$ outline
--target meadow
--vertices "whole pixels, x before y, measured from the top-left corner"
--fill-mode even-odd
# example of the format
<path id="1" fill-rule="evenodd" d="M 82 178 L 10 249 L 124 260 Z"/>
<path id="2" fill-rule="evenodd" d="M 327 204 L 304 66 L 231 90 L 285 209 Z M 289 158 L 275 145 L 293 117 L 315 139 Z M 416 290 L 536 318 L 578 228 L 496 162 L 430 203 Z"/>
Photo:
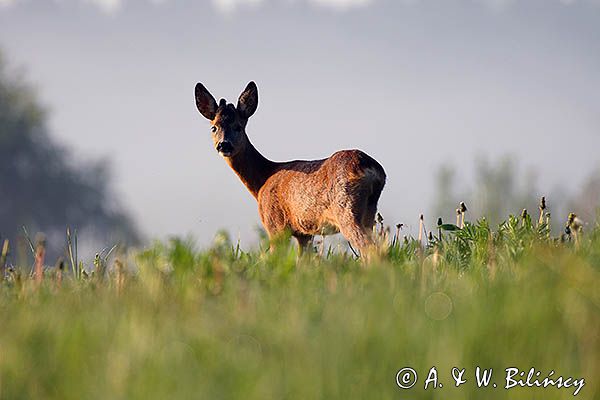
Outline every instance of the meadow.
<path id="1" fill-rule="evenodd" d="M 136 251 L 105 250 L 91 265 L 82 265 L 71 250 L 60 268 L 32 269 L 32 253 L 23 265 L 6 268 L 0 288 L 0 399 L 355 399 L 572 399 L 576 387 L 506 387 L 506 368 L 517 368 L 526 375 L 532 367 L 539 380 L 549 376 L 585 380 L 576 398 L 600 399 L 600 228 L 592 223 L 583 228 L 571 217 L 567 233 L 551 234 L 546 217 L 512 216 L 498 227 L 490 227 L 486 220 L 434 226 L 431 233 L 423 228 L 417 237 L 405 236 L 400 226 L 388 234 L 381 223 L 376 228 L 383 254 L 365 263 L 349 252 L 317 247 L 315 253 L 298 258 L 295 247 L 286 240 L 273 244 L 273 251 L 258 249 L 246 252 L 221 232 L 210 249 L 197 249 L 193 240 L 177 238 Z M 489 386 L 479 388 L 475 376 L 476 367 L 493 370 Z M 419 376 L 412 389 L 400 389 L 397 380 L 408 386 L 409 378 L 397 372 L 410 366 Z M 464 383 L 456 387 L 452 368 L 464 369 Z M 435 365 L 438 380 L 423 388 Z"/>

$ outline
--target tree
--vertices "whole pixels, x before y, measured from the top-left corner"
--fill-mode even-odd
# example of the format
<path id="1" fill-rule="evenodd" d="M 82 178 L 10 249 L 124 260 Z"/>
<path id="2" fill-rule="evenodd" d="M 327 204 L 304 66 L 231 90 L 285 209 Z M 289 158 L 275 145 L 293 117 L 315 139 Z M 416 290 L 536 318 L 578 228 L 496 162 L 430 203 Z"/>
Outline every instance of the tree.
<path id="1" fill-rule="evenodd" d="M 57 253 L 64 242 L 54 240 L 60 237 L 65 238 L 65 228 L 69 226 L 87 232 L 96 239 L 135 243 L 139 240 L 139 235 L 131 220 L 116 200 L 111 190 L 106 162 L 98 161 L 75 163 L 70 152 L 51 138 L 47 128 L 47 113 L 37 100 L 35 91 L 21 78 L 9 70 L 0 53 L 0 236 L 8 237 L 12 243 L 25 225 L 31 232 L 40 231 L 45 233 Z"/>
<path id="2" fill-rule="evenodd" d="M 574 212 L 584 221 L 591 224 L 596 222 L 600 222 L 600 169 L 597 169 L 587 178 L 578 194 L 570 202 L 570 209 Z"/>
<path id="3" fill-rule="evenodd" d="M 433 207 L 434 215 L 444 217 L 445 221 L 453 222 L 454 213 L 459 201 L 464 201 L 468 208 L 468 219 L 473 220 L 484 217 L 494 226 L 506 219 L 509 214 L 519 215 L 525 207 L 533 215 L 537 215 L 538 205 L 541 194 L 536 191 L 535 175 L 530 171 L 523 172 L 519 169 L 518 164 L 513 157 L 503 157 L 494 164 L 483 158 L 476 160 L 475 167 L 475 178 L 471 190 L 464 189 L 465 185 L 461 185 L 462 190 L 457 190 L 456 175 L 453 168 L 446 166 L 442 166 L 437 175 L 436 193 Z M 553 199 L 549 193 L 543 193 Z"/>

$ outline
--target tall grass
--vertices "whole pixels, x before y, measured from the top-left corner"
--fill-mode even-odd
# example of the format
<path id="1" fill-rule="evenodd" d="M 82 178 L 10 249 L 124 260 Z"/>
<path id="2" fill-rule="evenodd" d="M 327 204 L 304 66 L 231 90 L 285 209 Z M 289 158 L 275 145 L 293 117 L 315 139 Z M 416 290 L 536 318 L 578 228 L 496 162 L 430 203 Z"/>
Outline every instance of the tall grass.
<path id="1" fill-rule="evenodd" d="M 476 399 L 563 399 L 573 397 L 574 388 L 504 388 L 504 368 L 517 367 L 526 372 L 533 367 L 544 377 L 553 369 L 556 376 L 586 378 L 578 398 L 599 399 L 600 355 L 600 229 L 595 227 L 553 239 L 542 218 L 533 224 L 530 216 L 512 217 L 493 231 L 484 219 L 475 223 L 464 222 L 464 214 L 459 221 L 463 228 L 441 222 L 421 240 L 401 236 L 400 225 L 379 259 L 365 265 L 351 254 L 327 252 L 298 259 L 295 248 L 282 242 L 271 252 L 245 252 L 222 235 L 213 247 L 198 251 L 191 240 L 174 239 L 132 254 L 102 258 L 97 268 L 90 266 L 76 278 L 57 280 L 57 271 L 47 269 L 40 284 L 28 277 L 28 268 L 10 270 L 0 289 L 0 399 L 167 399 L 178 398 L 219 399 Z M 412 389 L 402 390 L 396 385 L 396 372 L 409 366 L 419 373 L 419 381 Z M 477 388 L 474 375 L 475 367 L 493 368 L 493 380 L 499 387 Z M 435 365 L 442 388 L 423 388 L 427 372 Z M 453 367 L 465 368 L 466 383 L 456 388 L 450 374 Z"/>

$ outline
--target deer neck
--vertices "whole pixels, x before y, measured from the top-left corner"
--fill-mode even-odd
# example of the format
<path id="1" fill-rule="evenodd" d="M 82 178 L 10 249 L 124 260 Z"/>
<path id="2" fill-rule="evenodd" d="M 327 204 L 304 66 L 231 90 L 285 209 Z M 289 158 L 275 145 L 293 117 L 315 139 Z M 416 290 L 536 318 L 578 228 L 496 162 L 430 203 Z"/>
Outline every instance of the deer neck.
<path id="1" fill-rule="evenodd" d="M 226 159 L 228 164 L 235 172 L 243 183 L 256 199 L 259 191 L 268 179 L 275 171 L 277 163 L 269 160 L 262 155 L 252 144 L 248 139 L 247 144 L 243 150 L 231 157 Z"/>

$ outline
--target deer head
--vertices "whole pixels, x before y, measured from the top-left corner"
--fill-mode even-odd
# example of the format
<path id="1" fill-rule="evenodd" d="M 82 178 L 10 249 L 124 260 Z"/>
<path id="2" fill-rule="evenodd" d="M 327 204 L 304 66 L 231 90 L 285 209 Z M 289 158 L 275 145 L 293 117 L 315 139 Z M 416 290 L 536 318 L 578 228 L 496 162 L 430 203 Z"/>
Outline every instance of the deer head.
<path id="1" fill-rule="evenodd" d="M 253 115 L 257 108 L 258 104 L 258 90 L 255 82 L 250 82 L 240 96 L 236 106 L 230 103 L 228 104 L 225 99 L 221 99 L 218 104 L 208 90 L 201 83 L 197 83 L 195 90 L 196 105 L 200 113 L 211 122 L 211 132 L 215 148 L 220 155 L 226 158 L 232 157 L 244 150 L 249 142 L 245 129 L 248 119 Z"/>

